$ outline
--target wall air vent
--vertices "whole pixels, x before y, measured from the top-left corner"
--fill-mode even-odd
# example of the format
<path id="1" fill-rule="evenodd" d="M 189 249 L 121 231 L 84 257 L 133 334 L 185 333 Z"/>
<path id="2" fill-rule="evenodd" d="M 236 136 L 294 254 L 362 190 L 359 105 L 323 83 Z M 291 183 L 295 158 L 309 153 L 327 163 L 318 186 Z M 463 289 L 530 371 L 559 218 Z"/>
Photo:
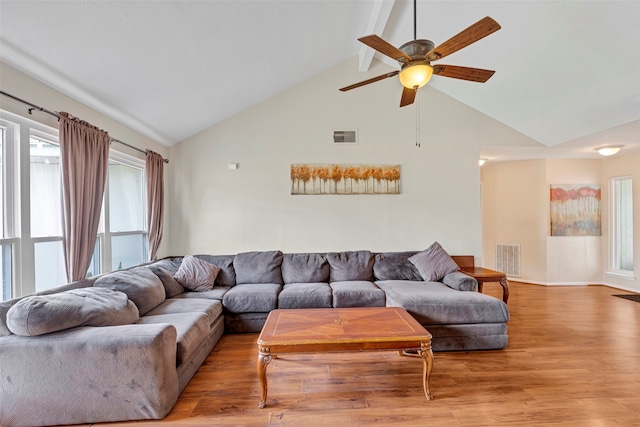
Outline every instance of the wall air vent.
<path id="1" fill-rule="evenodd" d="M 521 265 L 520 244 L 516 244 L 496 243 L 496 270 L 502 272 L 511 277 L 521 277 Z"/>
<path id="2" fill-rule="evenodd" d="M 333 140 L 334 144 L 357 144 L 357 132 L 354 130 L 335 130 L 333 134 Z"/>

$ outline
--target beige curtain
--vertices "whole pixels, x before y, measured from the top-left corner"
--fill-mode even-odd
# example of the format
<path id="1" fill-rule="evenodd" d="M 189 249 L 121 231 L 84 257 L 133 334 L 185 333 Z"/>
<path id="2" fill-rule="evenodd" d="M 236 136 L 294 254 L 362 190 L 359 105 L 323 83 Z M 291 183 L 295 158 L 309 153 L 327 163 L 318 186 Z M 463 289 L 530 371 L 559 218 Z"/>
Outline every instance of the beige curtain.
<path id="1" fill-rule="evenodd" d="M 146 175 L 147 197 L 147 222 L 148 226 L 147 235 L 150 261 L 155 260 L 157 255 L 157 251 L 161 241 L 163 232 L 163 208 L 164 204 L 163 173 L 164 160 L 161 155 L 150 150 L 147 150 L 145 171 Z"/>
<path id="2" fill-rule="evenodd" d="M 100 217 L 108 165 L 110 139 L 108 133 L 74 117 L 64 112 L 60 112 L 59 133 L 61 160 L 63 216 L 63 244 L 68 282 L 76 281 L 85 278 L 94 249 Z"/>

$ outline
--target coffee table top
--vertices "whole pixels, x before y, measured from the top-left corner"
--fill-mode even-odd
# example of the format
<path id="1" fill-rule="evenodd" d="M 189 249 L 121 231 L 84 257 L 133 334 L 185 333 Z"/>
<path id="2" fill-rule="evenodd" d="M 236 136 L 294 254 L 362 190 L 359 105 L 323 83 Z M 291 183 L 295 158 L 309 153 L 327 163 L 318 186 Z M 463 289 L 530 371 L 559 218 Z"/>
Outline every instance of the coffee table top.
<path id="1" fill-rule="evenodd" d="M 293 346 L 299 351 L 337 351 L 355 348 L 364 350 L 369 348 L 374 349 L 420 346 L 420 342 L 431 340 L 431 334 L 403 309 L 398 307 L 368 307 L 364 308 L 289 309 L 279 309 L 271 311 L 257 341 L 259 346 L 292 350 Z"/>

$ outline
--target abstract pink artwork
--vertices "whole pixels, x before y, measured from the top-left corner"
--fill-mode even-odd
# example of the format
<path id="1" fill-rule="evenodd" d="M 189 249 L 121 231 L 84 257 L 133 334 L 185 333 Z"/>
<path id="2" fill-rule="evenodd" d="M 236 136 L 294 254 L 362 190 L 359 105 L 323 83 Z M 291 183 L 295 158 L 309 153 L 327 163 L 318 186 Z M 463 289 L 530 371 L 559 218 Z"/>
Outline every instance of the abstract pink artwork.
<path id="1" fill-rule="evenodd" d="M 550 192 L 550 200 L 551 236 L 601 236 L 601 190 L 599 185 L 587 184 L 582 185 L 551 185 Z"/>

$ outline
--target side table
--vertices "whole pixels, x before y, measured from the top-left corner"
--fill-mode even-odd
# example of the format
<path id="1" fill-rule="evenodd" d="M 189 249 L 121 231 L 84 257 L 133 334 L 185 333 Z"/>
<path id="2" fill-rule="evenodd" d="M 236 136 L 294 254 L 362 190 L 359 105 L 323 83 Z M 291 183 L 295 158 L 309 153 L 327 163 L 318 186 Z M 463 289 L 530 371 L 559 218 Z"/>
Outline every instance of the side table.
<path id="1" fill-rule="evenodd" d="M 478 282 L 478 292 L 483 292 L 483 284 L 486 282 L 497 282 L 503 287 L 503 302 L 507 303 L 509 296 L 509 284 L 505 273 L 480 267 L 461 267 L 461 271 L 475 278 Z"/>

